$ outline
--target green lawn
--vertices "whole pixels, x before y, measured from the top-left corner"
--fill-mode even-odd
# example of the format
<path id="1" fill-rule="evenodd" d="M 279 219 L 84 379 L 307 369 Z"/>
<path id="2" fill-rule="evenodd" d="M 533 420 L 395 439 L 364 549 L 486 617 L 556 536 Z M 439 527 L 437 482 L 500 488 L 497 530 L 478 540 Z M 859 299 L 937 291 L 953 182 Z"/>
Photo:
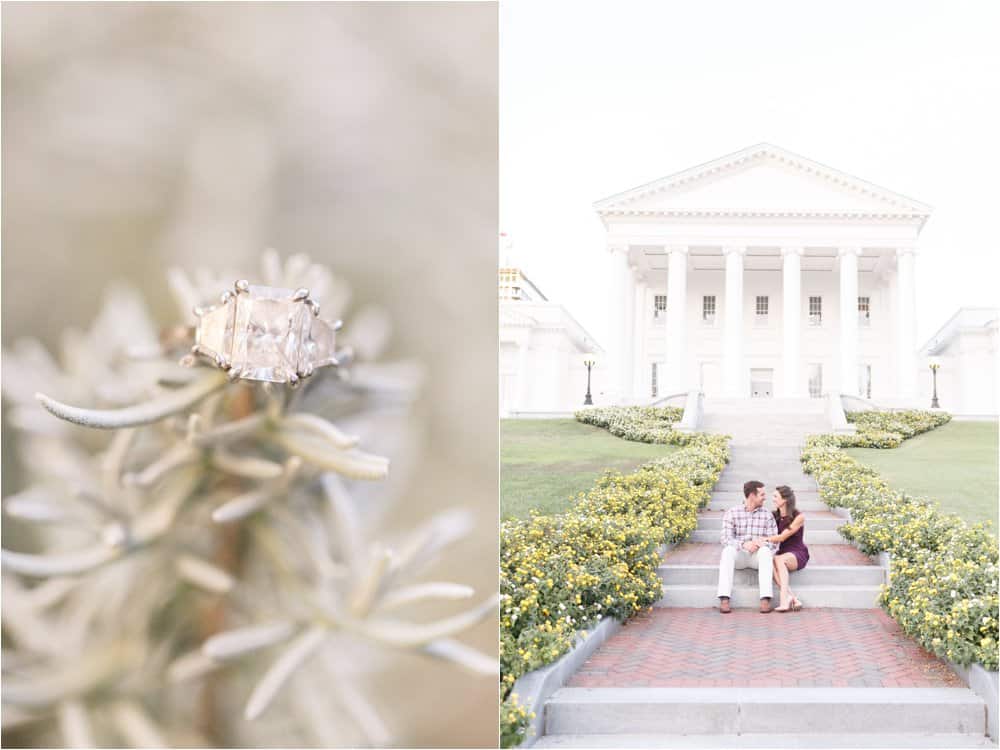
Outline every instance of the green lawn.
<path id="1" fill-rule="evenodd" d="M 651 459 L 665 456 L 677 450 L 676 446 L 646 444 L 626 441 L 613 436 L 605 430 L 570 419 L 529 420 L 501 420 L 501 518 L 527 517 L 530 507 L 547 514 L 562 512 L 578 492 L 588 490 L 607 467 L 626 472 Z"/>
<path id="2" fill-rule="evenodd" d="M 878 471 L 893 487 L 912 494 L 937 500 L 946 512 L 956 513 L 968 521 L 992 520 L 996 535 L 998 516 L 998 443 L 997 420 L 985 422 L 952 422 L 906 441 L 897 449 L 850 448 L 847 453 Z"/>

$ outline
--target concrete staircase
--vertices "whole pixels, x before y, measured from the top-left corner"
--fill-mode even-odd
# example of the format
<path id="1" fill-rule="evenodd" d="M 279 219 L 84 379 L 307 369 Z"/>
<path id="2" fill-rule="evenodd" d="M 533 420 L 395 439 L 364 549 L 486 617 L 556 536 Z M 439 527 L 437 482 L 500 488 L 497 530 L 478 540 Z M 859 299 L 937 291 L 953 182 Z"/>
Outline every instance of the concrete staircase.
<path id="1" fill-rule="evenodd" d="M 711 399 L 705 398 L 699 430 L 709 432 L 726 433 L 732 436 L 734 444 L 750 447 L 801 446 L 806 435 L 831 431 L 831 425 L 826 413 L 826 399 Z"/>
<path id="2" fill-rule="evenodd" d="M 771 497 L 776 486 L 786 484 L 795 491 L 799 509 L 806 515 L 805 541 L 807 545 L 845 545 L 849 543 L 836 530 L 847 520 L 830 511 L 829 507 L 820 501 L 815 480 L 802 472 L 798 448 L 793 446 L 767 446 L 734 443 L 730 444 L 730 462 L 719 477 L 707 511 L 699 514 L 698 524 L 689 541 L 719 546 L 723 510 L 743 502 L 743 482 L 754 479 L 764 482 L 768 493 L 767 509 L 773 510 Z M 875 607 L 884 575 L 879 566 L 827 565 L 811 563 L 794 578 L 794 591 L 802 601 L 812 607 L 863 608 Z M 716 590 L 719 570 L 716 563 L 696 565 L 661 565 L 657 571 L 664 582 L 663 597 L 654 606 L 669 607 L 708 607 L 717 605 Z M 746 569 L 736 571 L 731 602 L 734 607 L 758 607 L 757 570 Z"/>
<path id="3" fill-rule="evenodd" d="M 534 744 L 539 747 L 666 748 L 936 748 L 997 747 L 987 735 L 985 701 L 966 687 L 818 687 L 801 680 L 798 687 L 755 687 L 750 663 L 740 668 L 734 654 L 731 687 L 561 687 L 544 705 L 544 734 Z M 806 607 L 816 615 L 820 608 L 867 610 L 875 609 L 884 569 L 870 564 L 836 532 L 845 521 L 820 501 L 816 482 L 800 470 L 799 448 L 805 435 L 829 429 L 818 403 L 781 404 L 792 413 L 770 412 L 744 401 L 736 405 L 713 403 L 700 428 L 732 434 L 731 461 L 716 483 L 709 507 L 699 515 L 698 526 L 686 548 L 701 562 L 686 565 L 668 560 L 657 569 L 663 582 L 663 595 L 656 608 L 716 608 L 717 562 L 707 561 L 712 548 L 718 550 L 722 511 L 743 500 L 742 483 L 753 478 L 765 482 L 769 500 L 777 484 L 788 484 L 797 494 L 798 508 L 806 514 L 805 542 L 827 552 L 827 559 L 860 558 L 860 565 L 825 564 L 821 553 L 792 579 L 793 588 Z M 757 608 L 759 602 L 755 570 L 736 571 L 732 602 L 734 608 Z M 800 615 L 768 615 L 776 637 L 782 627 L 807 627 Z M 642 663 L 627 639 L 601 647 L 611 657 L 622 652 Z M 777 658 L 781 650 L 765 644 L 747 659 Z M 615 685 L 649 685 L 647 673 Z M 836 665 L 837 644 L 830 638 L 830 653 L 818 656 Z M 719 623 L 739 627 L 739 617 L 762 617 L 748 613 Z M 655 609 L 664 615 L 681 610 Z"/>

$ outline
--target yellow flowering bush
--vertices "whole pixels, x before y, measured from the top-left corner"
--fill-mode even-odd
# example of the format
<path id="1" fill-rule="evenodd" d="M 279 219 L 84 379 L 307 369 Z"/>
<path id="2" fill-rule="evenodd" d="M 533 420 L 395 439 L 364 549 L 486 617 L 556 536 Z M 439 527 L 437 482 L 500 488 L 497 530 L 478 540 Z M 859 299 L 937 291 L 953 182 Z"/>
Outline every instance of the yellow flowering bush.
<path id="1" fill-rule="evenodd" d="M 579 421 L 606 429 L 614 435 L 630 441 L 661 444 L 686 445 L 691 442 L 692 434 L 676 432 L 672 427 L 683 417 L 683 409 L 676 407 L 649 407 L 632 406 L 628 407 L 592 407 L 576 411 L 574 417 Z"/>
<path id="2" fill-rule="evenodd" d="M 517 694 L 511 694 L 509 700 L 503 701 L 500 705 L 500 747 L 507 748 L 516 746 L 525 738 L 529 721 L 536 716 L 534 712 L 529 712 L 526 707 L 519 703 Z"/>
<path id="3" fill-rule="evenodd" d="M 964 666 L 976 661 L 995 671 L 998 663 L 998 550 L 987 524 L 968 524 L 957 516 L 943 513 L 934 502 L 893 490 L 873 469 L 863 466 L 838 448 L 842 435 L 819 435 L 808 438 L 802 455 L 803 469 L 816 477 L 822 499 L 827 505 L 849 508 L 852 520 L 839 531 L 867 554 L 891 553 L 891 582 L 882 592 L 880 603 L 908 634 L 930 651 Z M 947 422 L 951 416 L 927 412 L 890 413 L 887 417 L 867 411 L 862 419 L 854 418 L 860 434 L 881 434 L 888 427 L 896 429 L 895 421 L 903 414 L 908 437 Z M 903 432 L 893 432 L 902 441 Z"/>
<path id="4" fill-rule="evenodd" d="M 528 519 L 511 519 L 501 523 L 500 578 L 501 609 L 500 640 L 501 697 L 506 705 L 517 677 L 554 661 L 571 648 L 578 632 L 607 617 L 627 618 L 659 599 L 663 586 L 656 572 L 660 561 L 658 546 L 686 538 L 697 525 L 697 510 L 708 502 L 712 487 L 728 458 L 727 437 L 693 434 L 688 445 L 670 456 L 649 462 L 630 474 L 607 471 L 588 493 L 580 493 L 568 511 L 558 515 L 531 514 Z M 501 739 L 520 742 L 514 705 L 502 707 L 501 723 L 512 730 Z"/>
<path id="5" fill-rule="evenodd" d="M 857 425 L 857 432 L 852 435 L 837 435 L 837 441 L 840 447 L 897 448 L 902 441 L 945 424 L 952 418 L 949 413 L 920 410 L 910 410 L 894 412 L 870 411 L 846 412 L 847 421 Z"/>

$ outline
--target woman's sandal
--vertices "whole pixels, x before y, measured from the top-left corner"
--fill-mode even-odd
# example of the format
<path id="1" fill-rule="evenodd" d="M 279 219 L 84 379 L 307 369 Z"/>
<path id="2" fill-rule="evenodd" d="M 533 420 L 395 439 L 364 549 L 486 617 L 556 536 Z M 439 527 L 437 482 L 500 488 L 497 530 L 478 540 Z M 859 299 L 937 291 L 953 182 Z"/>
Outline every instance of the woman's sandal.
<path id="1" fill-rule="evenodd" d="M 800 600 L 799 601 L 796 597 L 792 597 L 790 607 L 792 611 L 800 611 L 803 606 Z"/>

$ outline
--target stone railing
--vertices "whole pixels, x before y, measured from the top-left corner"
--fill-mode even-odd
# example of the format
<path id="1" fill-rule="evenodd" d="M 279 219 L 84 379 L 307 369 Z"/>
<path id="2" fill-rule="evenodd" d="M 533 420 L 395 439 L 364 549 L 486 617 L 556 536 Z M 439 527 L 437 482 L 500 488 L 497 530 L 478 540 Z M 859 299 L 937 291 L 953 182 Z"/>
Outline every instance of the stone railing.
<path id="1" fill-rule="evenodd" d="M 846 418 L 846 414 L 842 403 L 843 395 L 835 392 L 831 392 L 827 394 L 827 416 L 831 425 L 832 432 L 839 434 L 852 434 L 856 432 L 856 426 L 848 422 Z"/>

